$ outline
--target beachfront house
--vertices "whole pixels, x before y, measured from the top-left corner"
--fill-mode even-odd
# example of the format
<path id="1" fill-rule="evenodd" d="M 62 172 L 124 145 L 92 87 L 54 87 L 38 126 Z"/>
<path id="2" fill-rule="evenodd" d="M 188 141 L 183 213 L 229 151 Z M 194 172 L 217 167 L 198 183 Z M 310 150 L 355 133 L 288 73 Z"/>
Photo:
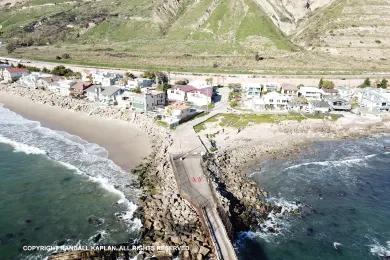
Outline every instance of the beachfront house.
<path id="1" fill-rule="evenodd" d="M 329 113 L 331 109 L 329 103 L 323 100 L 311 100 L 309 104 L 309 108 L 311 111 L 309 112 L 320 113 Z"/>
<path id="2" fill-rule="evenodd" d="M 122 89 L 120 87 L 116 86 L 107 86 L 103 87 L 102 85 L 93 85 L 86 89 L 86 96 L 89 101 L 98 102 L 110 105 L 112 104 L 116 104 L 117 100 L 117 97 L 122 93 Z"/>
<path id="3" fill-rule="evenodd" d="M 196 106 L 206 106 L 212 103 L 213 92 L 213 88 L 211 87 L 205 87 L 203 88 L 197 89 L 193 91 L 188 92 L 187 95 L 187 102 L 189 102 Z"/>
<path id="4" fill-rule="evenodd" d="M 172 127 L 176 126 L 185 121 L 188 120 L 199 113 L 197 110 L 188 105 L 184 103 L 178 102 L 177 102 L 165 107 L 164 112 L 164 114 L 162 120 L 167 123 L 170 127 Z"/>
<path id="5" fill-rule="evenodd" d="M 48 86 L 48 90 L 52 91 L 53 93 L 58 94 L 62 96 L 68 96 L 70 95 L 72 86 L 76 84 L 76 81 L 72 80 L 61 80 L 54 82 Z"/>
<path id="6" fill-rule="evenodd" d="M 128 89 L 143 88 L 153 87 L 151 86 L 154 84 L 154 80 L 146 78 L 136 78 L 134 79 L 129 79 L 125 87 Z"/>
<path id="7" fill-rule="evenodd" d="M 2 77 L 3 81 L 10 83 L 18 80 L 22 77 L 29 74 L 29 72 L 28 70 L 24 68 L 10 67 L 6 67 L 6 68 L 2 70 Z"/>
<path id="8" fill-rule="evenodd" d="M 323 92 L 323 97 L 326 98 L 333 98 L 338 96 L 339 95 L 339 91 L 337 89 L 333 88 L 329 89 L 325 88 L 322 88 Z"/>
<path id="9" fill-rule="evenodd" d="M 334 99 L 330 99 L 328 102 L 330 106 L 331 110 L 338 111 L 350 111 L 352 110 L 352 106 L 350 102 L 345 99 L 341 98 L 332 98 Z"/>
<path id="10" fill-rule="evenodd" d="M 119 74 L 106 72 L 95 72 L 91 74 L 92 82 L 93 84 L 100 85 L 103 87 L 106 87 L 115 85 L 121 78 L 121 77 Z"/>
<path id="11" fill-rule="evenodd" d="M 265 94 L 261 97 L 246 101 L 249 102 L 249 107 L 255 111 L 274 110 L 284 110 L 288 109 L 289 105 L 289 101 L 291 97 L 274 91 Z"/>
<path id="12" fill-rule="evenodd" d="M 200 88 L 200 89 L 194 87 L 190 85 L 177 85 L 167 91 L 168 95 L 168 100 L 170 101 L 189 102 L 195 105 L 196 106 L 205 106 L 211 103 L 212 102 L 213 92 L 213 88 L 209 87 Z"/>
<path id="13" fill-rule="evenodd" d="M 38 81 L 40 77 L 39 73 L 34 73 L 33 71 L 33 73 L 26 75 L 25 75 L 20 78 L 18 82 L 20 86 L 28 88 L 32 88 L 33 89 L 37 88 Z"/>
<path id="14" fill-rule="evenodd" d="M 243 91 L 244 89 L 246 99 L 260 98 L 264 87 L 262 84 L 256 83 L 251 83 L 253 84 L 248 84 L 243 87 Z"/>
<path id="15" fill-rule="evenodd" d="M 298 92 L 298 97 L 303 97 L 307 99 L 308 100 L 321 100 L 324 95 L 324 94 L 323 90 L 316 87 L 301 87 Z"/>
<path id="16" fill-rule="evenodd" d="M 156 90 L 152 90 L 148 89 L 147 90 L 141 93 L 137 93 L 128 91 L 123 95 L 122 96 L 122 100 L 123 100 L 128 103 L 131 108 L 136 111 L 141 112 L 155 111 L 158 108 L 162 108 L 165 106 L 166 102 L 166 96 L 165 92 Z M 122 102 L 122 101 L 118 103 L 118 104 Z"/>
<path id="17" fill-rule="evenodd" d="M 266 83 L 265 86 L 265 91 L 270 92 L 279 92 L 281 88 L 280 84 L 276 83 Z"/>
<path id="18" fill-rule="evenodd" d="M 84 96 L 86 90 L 93 85 L 92 82 L 86 81 L 88 82 L 78 82 L 71 87 L 71 95 L 81 97 L 79 96 Z"/>
<path id="19" fill-rule="evenodd" d="M 37 89 L 46 89 L 52 84 L 56 81 L 57 81 L 63 78 L 60 77 L 51 75 L 38 72 L 33 72 L 30 74 L 28 74 L 21 77 L 18 81 L 19 86 L 28 88 Z"/>
<path id="20" fill-rule="evenodd" d="M 370 111 L 376 112 L 385 111 L 389 111 L 390 109 L 390 93 L 385 91 L 385 90 L 380 89 L 366 88 L 361 91 L 360 103 L 360 107 L 368 109 Z"/>
<path id="21" fill-rule="evenodd" d="M 290 96 L 297 96 L 299 88 L 296 85 L 285 83 L 281 85 L 281 94 L 282 94 Z"/>

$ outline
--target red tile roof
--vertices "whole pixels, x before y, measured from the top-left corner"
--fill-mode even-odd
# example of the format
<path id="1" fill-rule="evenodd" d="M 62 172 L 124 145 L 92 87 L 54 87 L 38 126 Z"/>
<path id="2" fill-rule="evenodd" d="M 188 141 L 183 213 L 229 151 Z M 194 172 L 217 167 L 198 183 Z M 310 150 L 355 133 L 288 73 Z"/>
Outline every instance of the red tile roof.
<path id="1" fill-rule="evenodd" d="M 11 67 L 10 68 L 6 68 L 7 71 L 11 73 L 22 73 L 27 74 L 29 73 L 27 69 L 23 68 Z"/>
<path id="2" fill-rule="evenodd" d="M 213 88 L 211 87 L 199 88 L 199 89 L 194 87 L 190 85 L 178 85 L 173 87 L 175 89 L 179 89 L 184 92 L 189 93 L 199 93 L 209 97 L 212 97 L 213 93 Z"/>

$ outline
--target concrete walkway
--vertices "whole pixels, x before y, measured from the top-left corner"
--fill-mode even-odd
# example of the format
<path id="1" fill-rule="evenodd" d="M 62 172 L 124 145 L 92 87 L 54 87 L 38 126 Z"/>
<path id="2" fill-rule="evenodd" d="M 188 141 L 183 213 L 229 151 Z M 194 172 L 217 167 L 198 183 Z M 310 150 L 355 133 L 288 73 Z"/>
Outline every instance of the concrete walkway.
<path id="1" fill-rule="evenodd" d="M 219 113 L 223 112 L 226 108 L 226 103 L 221 102 L 216 109 L 204 117 L 198 118 L 178 127 L 174 134 L 174 143 L 170 150 L 172 162 L 180 192 L 184 197 L 200 211 L 212 239 L 217 259 L 229 260 L 233 260 L 237 259 L 234 249 L 221 219 L 216 208 L 217 202 L 212 192 L 211 188 L 201 165 L 202 155 L 207 151 L 192 127 Z"/>

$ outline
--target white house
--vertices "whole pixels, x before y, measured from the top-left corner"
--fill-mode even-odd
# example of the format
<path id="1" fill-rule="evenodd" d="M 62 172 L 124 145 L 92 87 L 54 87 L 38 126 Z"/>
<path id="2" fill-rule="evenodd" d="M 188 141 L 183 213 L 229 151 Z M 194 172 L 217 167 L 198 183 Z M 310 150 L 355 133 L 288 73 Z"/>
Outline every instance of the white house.
<path id="1" fill-rule="evenodd" d="M 205 106 L 211 103 L 212 102 L 213 90 L 211 87 L 199 88 L 201 89 L 188 85 L 179 85 L 172 88 L 167 91 L 168 95 L 168 100 L 171 101 L 189 102 L 197 106 Z"/>
<path id="2" fill-rule="evenodd" d="M 260 98 L 261 96 L 262 91 L 264 88 L 265 87 L 261 84 L 255 83 L 251 83 L 253 84 L 248 84 L 244 86 L 245 95 L 247 99 L 256 98 Z"/>
<path id="3" fill-rule="evenodd" d="M 19 80 L 21 77 L 29 74 L 29 72 L 28 70 L 24 68 L 8 67 L 2 70 L 2 77 L 4 81 L 9 82 L 13 82 Z"/>
<path id="4" fill-rule="evenodd" d="M 316 87 L 301 87 L 298 92 L 298 97 L 303 97 L 307 99 L 308 100 L 321 100 L 324 95 L 324 91 Z"/>
<path id="5" fill-rule="evenodd" d="M 53 92 L 62 96 L 68 96 L 70 95 L 72 86 L 76 84 L 76 81 L 72 80 L 60 80 L 56 82 L 54 82 L 48 86 L 48 89 Z"/>
<path id="6" fill-rule="evenodd" d="M 37 86 L 39 78 L 40 78 L 38 73 L 30 73 L 32 74 L 25 75 L 20 78 L 18 82 L 19 82 L 20 86 L 22 86 L 28 88 L 37 88 Z"/>
<path id="7" fill-rule="evenodd" d="M 371 111 L 389 111 L 390 109 L 390 93 L 380 89 L 367 88 L 362 91 L 361 94 L 360 106 L 364 108 L 366 108 Z"/>
<path id="8" fill-rule="evenodd" d="M 251 108 L 256 111 L 268 110 L 269 109 L 284 110 L 288 109 L 289 105 L 289 101 L 291 98 L 290 96 L 284 95 L 274 91 L 266 94 L 259 98 L 256 98 L 247 102 L 251 102 L 250 106 L 252 106 Z"/>
<path id="9" fill-rule="evenodd" d="M 102 87 L 112 86 L 116 84 L 117 81 L 121 78 L 119 74 L 103 72 L 96 72 L 91 74 L 92 79 L 92 83 L 98 85 L 102 85 Z"/>
<path id="10" fill-rule="evenodd" d="M 48 81 L 48 79 L 52 79 L 52 82 L 50 83 L 54 82 L 52 75 L 48 74 L 44 74 L 39 72 L 33 72 L 30 74 L 28 74 L 21 77 L 18 82 L 20 86 L 28 88 L 46 88 L 49 86 Z"/>
<path id="11" fill-rule="evenodd" d="M 131 79 L 127 81 L 126 88 L 130 89 L 141 88 L 145 88 L 153 86 L 154 80 L 146 78 L 134 78 L 136 79 Z"/>
<path id="12" fill-rule="evenodd" d="M 107 104 L 115 104 L 117 101 L 117 97 L 121 96 L 122 90 L 120 87 L 116 86 L 107 86 L 103 87 L 102 85 L 94 85 L 90 87 L 85 90 L 87 99 L 91 101 L 104 103 Z"/>
<path id="13" fill-rule="evenodd" d="M 198 111 L 195 109 L 190 107 L 190 106 L 180 102 L 177 102 L 165 107 L 163 118 L 162 120 L 168 124 L 170 126 L 176 126 L 180 124 L 182 122 L 198 114 Z"/>
<path id="14" fill-rule="evenodd" d="M 127 90 L 126 95 L 128 98 L 129 106 L 135 110 L 140 112 L 144 112 L 151 111 L 155 110 L 156 108 L 165 106 L 166 102 L 166 96 L 165 92 L 161 91 L 153 90 L 146 90 L 145 92 L 141 93 L 136 93 L 128 91 Z"/>
<path id="15" fill-rule="evenodd" d="M 280 84 L 276 83 L 266 83 L 265 85 L 265 89 L 267 92 L 271 92 L 276 91 L 274 92 L 279 92 L 281 88 Z"/>
<path id="16" fill-rule="evenodd" d="M 281 90 L 281 94 L 287 95 L 290 96 L 297 96 L 299 88 L 296 85 L 285 83 L 283 85 L 282 83 Z"/>

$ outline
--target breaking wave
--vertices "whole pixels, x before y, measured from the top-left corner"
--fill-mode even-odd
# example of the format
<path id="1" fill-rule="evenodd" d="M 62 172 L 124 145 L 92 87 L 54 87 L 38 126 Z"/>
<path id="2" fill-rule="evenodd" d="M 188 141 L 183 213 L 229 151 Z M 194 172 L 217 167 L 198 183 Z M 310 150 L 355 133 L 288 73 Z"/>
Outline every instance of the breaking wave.
<path id="1" fill-rule="evenodd" d="M 369 245 L 370 249 L 370 253 L 375 256 L 377 256 L 384 259 L 388 259 L 390 256 L 390 241 L 386 241 L 386 247 L 385 245 L 381 245 L 378 241 L 374 240 L 374 244 Z"/>
<path id="2" fill-rule="evenodd" d="M 46 153 L 44 150 L 34 147 L 18 142 L 14 141 L 10 139 L 0 135 L 0 143 L 3 143 L 11 146 L 14 150 L 14 152 L 22 152 L 26 154 L 29 154 L 46 155 Z"/>
<path id="3" fill-rule="evenodd" d="M 55 131 L 41 126 L 39 122 L 29 120 L 1 106 L 0 107 L 0 143 L 4 143 L 12 146 L 15 152 L 23 152 L 27 154 L 37 154 L 42 155 L 79 175 L 86 176 L 89 180 L 100 184 L 100 186 L 109 192 L 116 194 L 119 197 L 117 203 L 126 207 L 127 211 L 118 213 L 118 217 L 122 219 L 127 225 L 130 230 L 138 230 L 141 226 L 141 222 L 137 219 L 133 219 L 133 214 L 138 207 L 132 202 L 138 198 L 140 191 L 134 188 L 135 177 L 125 172 L 112 161 L 108 157 L 108 152 L 103 148 L 95 144 L 90 143 L 77 136 L 65 132 Z"/>
<path id="4" fill-rule="evenodd" d="M 309 166 L 317 166 L 336 167 L 345 166 L 352 167 L 358 165 L 364 165 L 364 164 L 367 160 L 377 156 L 381 154 L 371 154 L 362 157 L 356 158 L 352 158 L 341 160 L 318 161 L 303 163 L 295 165 L 290 166 L 284 169 L 285 170 L 297 169 L 302 167 Z M 383 154 L 388 154 L 388 152 L 384 152 Z"/>

